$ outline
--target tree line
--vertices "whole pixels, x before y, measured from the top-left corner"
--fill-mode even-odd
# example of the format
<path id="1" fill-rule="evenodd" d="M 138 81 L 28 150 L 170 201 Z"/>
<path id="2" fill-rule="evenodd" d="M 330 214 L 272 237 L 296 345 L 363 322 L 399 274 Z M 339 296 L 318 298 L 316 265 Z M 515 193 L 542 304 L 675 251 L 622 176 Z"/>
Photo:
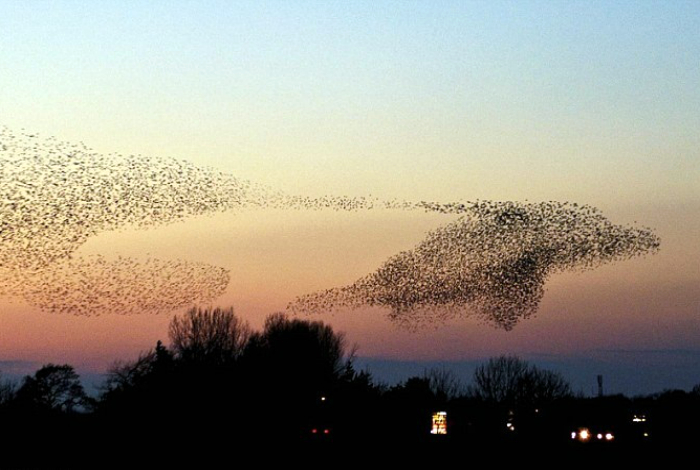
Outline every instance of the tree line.
<path id="1" fill-rule="evenodd" d="M 700 385 L 690 392 L 674 391 L 633 399 L 621 396 L 592 399 L 574 395 L 569 384 L 559 373 L 539 368 L 514 356 L 493 357 L 476 369 L 470 384 L 465 386 L 450 370 L 432 369 L 392 387 L 377 382 L 369 372 L 355 369 L 355 349 L 347 343 L 345 336 L 322 322 L 289 317 L 281 313 L 268 316 L 261 331 L 255 331 L 230 309 L 193 309 L 170 320 L 168 346 L 158 341 L 154 348 L 129 361 L 115 362 L 95 398 L 87 395 L 71 365 L 47 364 L 18 383 L 0 379 L 0 438 L 12 452 L 4 453 L 17 467 L 40 465 L 43 458 L 71 457 L 63 451 L 78 442 L 83 456 L 111 454 L 143 443 L 154 458 L 174 457 L 170 454 L 161 455 L 157 450 L 165 447 L 208 455 L 238 445 L 254 442 L 330 447 L 339 443 L 437 445 L 435 439 L 474 446 L 490 444 L 565 445 L 570 429 L 583 426 L 614 426 L 619 441 L 631 444 L 650 436 L 650 422 L 657 442 L 676 442 L 694 433 L 685 423 L 700 416 Z M 439 410 L 447 413 L 447 436 L 431 436 L 431 416 Z M 45 450 L 40 457 L 29 449 L 39 445 Z"/>

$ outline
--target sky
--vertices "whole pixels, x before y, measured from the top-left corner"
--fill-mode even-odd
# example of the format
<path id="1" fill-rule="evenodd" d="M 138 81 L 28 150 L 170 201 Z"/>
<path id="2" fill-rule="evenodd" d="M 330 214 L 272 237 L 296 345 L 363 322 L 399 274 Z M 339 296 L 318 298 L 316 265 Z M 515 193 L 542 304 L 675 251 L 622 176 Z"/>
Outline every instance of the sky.
<path id="1" fill-rule="evenodd" d="M 700 382 L 700 133 L 700 5 L 693 1 L 546 2 L 448 1 L 202 1 L 0 1 L 0 126 L 87 145 L 99 153 L 176 158 L 298 195 L 372 196 L 384 199 L 421 200 L 571 201 L 596 207 L 615 224 L 650 226 L 661 239 L 659 253 L 605 265 L 590 271 L 552 275 L 537 314 L 506 332 L 468 316 L 413 332 L 397 328 L 379 307 L 312 315 L 344 332 L 365 365 L 387 380 L 399 380 L 396 371 L 418 372 L 428 365 L 448 365 L 468 375 L 470 366 L 500 354 L 513 354 L 562 372 L 579 389 L 588 393 L 602 373 L 609 393 L 650 393 L 665 388 L 689 388 Z M 378 268 L 388 257 L 419 244 L 427 232 L 457 219 L 452 215 L 382 210 L 350 212 L 244 208 L 151 228 L 101 232 L 79 248 L 79 255 L 144 256 L 209 263 L 229 269 L 231 282 L 214 305 L 229 306 L 258 329 L 268 314 L 282 310 L 297 296 L 350 283 Z M 178 311 L 157 314 L 76 316 L 46 312 L 16 299 L 0 299 L 0 372 L 22 374 L 48 362 L 69 362 L 86 375 L 104 372 L 114 360 L 133 358 L 167 337 L 167 324 Z"/>

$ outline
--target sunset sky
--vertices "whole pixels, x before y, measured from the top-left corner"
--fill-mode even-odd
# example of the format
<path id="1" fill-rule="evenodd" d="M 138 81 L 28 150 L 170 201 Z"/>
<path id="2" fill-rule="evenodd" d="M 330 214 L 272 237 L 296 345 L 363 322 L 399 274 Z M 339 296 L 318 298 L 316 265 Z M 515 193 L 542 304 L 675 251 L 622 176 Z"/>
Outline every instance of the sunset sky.
<path id="1" fill-rule="evenodd" d="M 362 362 L 391 381 L 399 370 L 420 372 L 426 364 L 445 364 L 461 371 L 493 355 L 514 354 L 562 372 L 579 389 L 589 394 L 598 374 L 604 374 L 608 392 L 651 393 L 666 387 L 689 388 L 700 382 L 700 19 L 700 3 L 694 1 L 542 2 L 450 1 L 198 1 L 0 1 L 0 126 L 85 144 L 98 152 L 173 157 L 298 195 L 376 196 L 383 199 L 428 200 L 571 201 L 596 207 L 615 224 L 651 227 L 661 239 L 660 252 L 580 273 L 555 274 L 548 282 L 538 314 L 506 332 L 468 317 L 414 332 L 398 329 L 379 308 L 310 316 L 328 322 L 357 345 Z M 209 263 L 230 270 L 231 283 L 214 305 L 232 307 L 255 327 L 300 295 L 351 283 L 378 268 L 387 258 L 420 242 L 427 232 L 457 219 L 452 215 L 382 210 L 347 212 L 248 208 L 147 229 L 105 232 L 88 240 L 78 253 L 180 259 Z M 44 312 L 20 301 L 0 298 L 0 372 L 26 374 L 47 362 L 69 362 L 85 375 L 103 372 L 114 360 L 134 358 L 167 337 L 167 326 L 174 313 L 78 317 Z"/>

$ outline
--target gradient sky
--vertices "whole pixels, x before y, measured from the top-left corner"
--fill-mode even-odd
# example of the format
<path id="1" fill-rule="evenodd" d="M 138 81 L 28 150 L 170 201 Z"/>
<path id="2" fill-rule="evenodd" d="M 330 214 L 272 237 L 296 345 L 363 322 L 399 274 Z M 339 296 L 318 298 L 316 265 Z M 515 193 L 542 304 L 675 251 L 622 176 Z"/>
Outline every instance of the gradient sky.
<path id="1" fill-rule="evenodd" d="M 700 3 L 676 2 L 258 1 L 224 2 L 0 1 L 0 125 L 87 144 L 98 152 L 176 157 L 300 195 L 319 196 L 326 194 L 440 201 L 466 199 L 573 201 L 598 207 L 613 223 L 649 226 L 661 237 L 661 251 L 656 255 L 551 278 L 538 315 L 505 332 L 469 318 L 415 333 L 397 330 L 381 310 L 351 311 L 320 317 L 345 333 L 364 358 L 391 361 L 474 361 L 509 352 L 568 371 L 586 371 L 569 378 L 586 390 L 604 370 L 611 391 L 656 392 L 661 383 L 684 389 L 700 382 L 700 79 Z M 296 296 L 349 283 L 377 268 L 387 257 L 417 244 L 427 232 L 455 219 L 451 215 L 380 211 L 347 213 L 268 210 L 247 210 L 191 219 L 166 227 L 101 234 L 87 241 L 79 253 L 144 255 L 206 262 L 231 269 L 231 284 L 216 304 L 233 307 L 256 328 Z M 0 299 L 0 371 L 30 369 L 44 362 L 69 362 L 84 371 L 102 371 L 115 359 L 130 359 L 166 337 L 171 314 L 81 317 L 44 313 L 19 302 Z M 636 370 L 650 380 L 626 378 L 622 370 Z"/>

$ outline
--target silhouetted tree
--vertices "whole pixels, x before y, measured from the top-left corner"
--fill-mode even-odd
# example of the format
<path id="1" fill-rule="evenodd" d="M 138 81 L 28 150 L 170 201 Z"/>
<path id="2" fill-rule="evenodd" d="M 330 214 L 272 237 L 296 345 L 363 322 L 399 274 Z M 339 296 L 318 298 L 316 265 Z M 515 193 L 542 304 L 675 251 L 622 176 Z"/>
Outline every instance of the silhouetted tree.
<path id="1" fill-rule="evenodd" d="M 115 362 L 108 372 L 107 377 L 102 387 L 102 397 L 103 401 L 111 399 L 116 394 L 132 392 L 141 387 L 147 386 L 162 379 L 162 375 L 171 372 L 174 366 L 174 358 L 172 353 L 163 345 L 161 341 L 158 341 L 154 350 L 140 354 L 136 360 L 129 362 Z"/>
<path id="2" fill-rule="evenodd" d="M 430 428 L 430 417 L 434 412 L 443 407 L 444 403 L 439 403 L 431 387 L 429 378 L 425 377 L 414 376 L 409 378 L 404 382 L 392 387 L 384 394 L 383 402 L 388 430 L 394 437 L 411 439 L 420 436 L 426 436 Z"/>
<path id="3" fill-rule="evenodd" d="M 223 420 L 232 425 L 241 402 L 236 398 L 244 385 L 237 364 L 251 333 L 247 324 L 235 315 L 233 309 L 202 309 L 192 308 L 183 315 L 174 317 L 169 325 L 170 347 L 158 342 L 153 350 L 141 354 L 135 361 L 116 363 L 110 370 L 101 395 L 100 410 L 112 429 L 137 428 L 129 431 L 130 435 L 138 434 L 147 439 L 148 423 L 157 422 L 168 428 L 178 427 L 177 436 L 169 436 L 172 445 L 203 443 L 220 437 L 213 422 Z M 165 444 L 165 435 L 160 435 L 160 443 Z"/>
<path id="4" fill-rule="evenodd" d="M 379 437 L 384 428 L 380 426 L 371 426 L 370 423 L 377 422 L 377 417 L 382 415 L 381 408 L 381 399 L 386 387 L 382 384 L 376 384 L 369 370 L 355 371 L 352 353 L 350 358 L 346 360 L 346 364 L 337 384 L 331 392 L 327 407 L 332 416 L 334 427 L 334 435 L 340 439 L 350 442 Z"/>
<path id="5" fill-rule="evenodd" d="M 245 347 L 251 334 L 248 324 L 236 316 L 232 308 L 224 310 L 218 307 L 212 310 L 192 308 L 183 317 L 175 316 L 171 321 L 169 330 L 172 352 L 180 361 L 195 363 L 205 363 L 212 366 L 219 365 L 238 359 Z"/>
<path id="6" fill-rule="evenodd" d="M 516 405 L 523 404 L 536 404 L 570 396 L 571 392 L 570 386 L 560 374 L 550 371 L 540 369 L 514 356 L 502 356 L 490 359 L 487 363 L 477 367 L 474 374 L 473 383 L 468 389 L 470 395 L 483 401 Z"/>
<path id="7" fill-rule="evenodd" d="M 358 372 L 355 368 L 354 361 L 354 352 L 351 352 L 349 356 L 346 358 L 345 365 L 341 374 L 340 377 L 341 384 L 347 389 L 351 389 L 360 390 L 364 393 L 369 393 L 378 396 L 385 392 L 388 387 L 384 384 L 376 381 L 369 370 L 363 370 Z"/>
<path id="8" fill-rule="evenodd" d="M 700 397 L 700 384 L 697 384 L 692 388 L 690 393 L 696 396 L 696 397 Z"/>
<path id="9" fill-rule="evenodd" d="M 443 403 L 458 397 L 464 392 L 464 387 L 459 379 L 452 370 L 448 369 L 444 368 L 432 368 L 424 371 L 423 376 L 428 382 L 430 389 L 438 401 Z"/>
<path id="10" fill-rule="evenodd" d="M 436 397 L 431 387 L 429 377 L 409 377 L 404 383 L 393 387 L 391 393 L 395 394 L 412 403 L 432 403 Z"/>
<path id="11" fill-rule="evenodd" d="M 1 406 L 10 402 L 14 399 L 16 393 L 17 387 L 16 383 L 10 380 L 2 378 L 2 374 L 0 372 L 0 406 Z"/>
<path id="12" fill-rule="evenodd" d="M 345 337 L 320 321 L 301 320 L 278 313 L 267 317 L 263 330 L 252 335 L 241 361 L 245 374 L 242 382 L 246 395 L 243 399 L 256 411 L 254 415 L 242 419 L 253 424 L 248 428 L 252 433 L 263 427 L 267 437 L 285 439 L 291 435 L 306 435 L 316 426 L 321 414 L 327 422 L 335 399 L 334 395 L 341 383 L 349 355 L 345 347 Z"/>
<path id="13" fill-rule="evenodd" d="M 17 400 L 21 403 L 31 405 L 39 409 L 54 411 L 71 412 L 77 407 L 84 404 L 87 398 L 79 379 L 79 375 L 74 370 L 72 366 L 66 364 L 62 365 L 47 364 L 40 369 L 32 376 L 26 376 L 16 395 Z"/>
<path id="14" fill-rule="evenodd" d="M 346 355 L 351 356 L 346 351 L 346 341 L 343 333 L 336 333 L 330 326 L 318 321 L 307 321 L 288 317 L 281 313 L 271 314 L 266 320 L 263 331 L 255 334 L 251 337 L 250 346 L 246 353 L 254 360 L 259 360 L 278 376 L 292 378 L 297 382 L 322 387 L 338 379 L 346 364 Z"/>
<path id="15" fill-rule="evenodd" d="M 559 399 L 569 397 L 572 395 L 570 384 L 558 373 L 553 371 L 540 369 L 534 366 L 530 366 L 529 370 L 522 380 L 522 389 L 521 401 L 534 404 L 550 402 Z"/>
<path id="16" fill-rule="evenodd" d="M 150 449 L 162 448 L 167 445 L 180 446 L 181 442 L 175 442 L 173 433 L 154 432 L 154 428 L 172 430 L 179 426 L 179 436 L 186 435 L 195 430 L 189 430 L 187 421 L 183 421 L 180 403 L 186 408 L 190 405 L 186 400 L 187 395 L 176 380 L 175 361 L 173 355 L 159 340 L 154 349 L 141 353 L 135 360 L 115 362 L 108 372 L 97 405 L 95 415 L 102 437 L 95 446 L 97 454 L 106 454 L 111 449 L 128 446 L 133 442 L 148 442 Z"/>

